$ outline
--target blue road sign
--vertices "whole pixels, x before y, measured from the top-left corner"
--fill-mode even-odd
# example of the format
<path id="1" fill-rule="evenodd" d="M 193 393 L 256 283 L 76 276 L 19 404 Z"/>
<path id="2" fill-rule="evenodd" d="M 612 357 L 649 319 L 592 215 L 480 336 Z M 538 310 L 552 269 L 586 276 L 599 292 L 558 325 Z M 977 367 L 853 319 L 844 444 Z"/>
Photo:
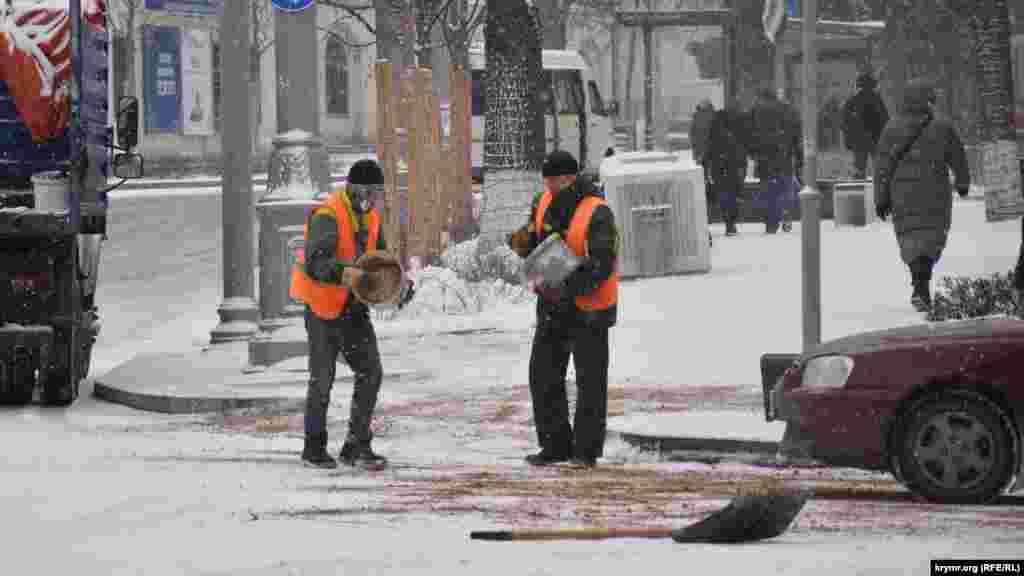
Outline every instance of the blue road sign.
<path id="1" fill-rule="evenodd" d="M 297 12 L 302 11 L 312 6 L 315 0 L 271 0 L 272 5 L 279 10 L 287 12 Z"/>

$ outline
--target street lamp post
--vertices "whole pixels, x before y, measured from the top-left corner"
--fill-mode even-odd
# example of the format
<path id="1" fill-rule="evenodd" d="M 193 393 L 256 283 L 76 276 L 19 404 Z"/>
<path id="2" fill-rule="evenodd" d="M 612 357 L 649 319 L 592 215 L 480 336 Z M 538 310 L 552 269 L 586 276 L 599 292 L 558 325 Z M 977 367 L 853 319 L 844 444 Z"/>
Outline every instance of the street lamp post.
<path id="1" fill-rule="evenodd" d="M 803 348 L 805 352 L 821 342 L 820 213 L 821 196 L 817 184 L 817 120 L 818 114 L 816 28 L 817 24 L 817 0 L 803 0 L 802 52 L 803 56 L 802 124 L 804 161 L 803 170 L 803 188 L 800 193 L 801 212 Z"/>
<path id="2" fill-rule="evenodd" d="M 222 194 L 223 300 L 218 310 L 220 322 L 211 333 L 211 343 L 245 340 L 257 332 L 258 310 L 254 298 L 253 226 L 252 212 L 253 208 L 251 162 L 252 156 L 252 131 L 248 75 L 250 71 L 250 2 L 224 2 L 220 29 L 222 41 L 223 100 L 226 104 L 222 112 L 223 187 Z"/>

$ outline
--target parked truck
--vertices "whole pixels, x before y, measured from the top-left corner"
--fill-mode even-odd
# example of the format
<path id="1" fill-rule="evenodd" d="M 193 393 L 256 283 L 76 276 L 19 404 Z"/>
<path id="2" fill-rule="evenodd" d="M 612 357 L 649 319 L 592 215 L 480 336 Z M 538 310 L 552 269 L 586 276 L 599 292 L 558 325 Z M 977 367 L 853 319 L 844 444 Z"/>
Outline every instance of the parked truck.
<path id="1" fill-rule="evenodd" d="M 125 97 L 115 112 L 112 105 L 111 38 L 106 0 L 0 0 L 0 139 L 0 404 L 25 404 L 39 397 L 44 404 L 67 406 L 77 398 L 80 381 L 88 374 L 92 347 L 100 327 L 95 298 L 101 246 L 106 233 L 107 192 L 129 178 L 142 177 L 143 159 L 131 151 L 137 145 L 138 101 Z"/>

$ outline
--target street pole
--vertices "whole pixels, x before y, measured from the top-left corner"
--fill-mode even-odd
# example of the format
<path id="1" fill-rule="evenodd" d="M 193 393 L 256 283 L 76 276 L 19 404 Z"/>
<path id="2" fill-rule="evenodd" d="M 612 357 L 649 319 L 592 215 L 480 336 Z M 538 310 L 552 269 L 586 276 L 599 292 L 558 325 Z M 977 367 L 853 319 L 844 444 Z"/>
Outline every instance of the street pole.
<path id="1" fill-rule="evenodd" d="M 645 150 L 650 151 L 654 149 L 653 94 L 654 77 L 653 74 L 653 43 L 652 39 L 653 31 L 653 27 L 646 22 L 643 26 L 643 34 L 645 58 L 645 67 L 644 71 L 645 77 L 644 87 L 645 93 Z"/>
<path id="2" fill-rule="evenodd" d="M 211 333 L 211 343 L 245 340 L 256 333 L 259 312 L 254 299 L 253 210 L 251 163 L 252 155 L 252 129 L 250 112 L 251 100 L 248 94 L 251 52 L 249 2 L 224 2 L 220 28 L 222 49 L 223 93 L 222 133 L 223 167 L 222 189 L 223 300 L 218 310 L 220 322 Z"/>
<path id="3" fill-rule="evenodd" d="M 802 106 L 803 144 L 803 188 L 800 193 L 801 213 L 803 350 L 807 351 L 821 342 L 820 215 L 821 196 L 817 186 L 817 118 L 818 114 L 816 29 L 818 0 L 804 0 L 802 36 L 803 72 Z"/>

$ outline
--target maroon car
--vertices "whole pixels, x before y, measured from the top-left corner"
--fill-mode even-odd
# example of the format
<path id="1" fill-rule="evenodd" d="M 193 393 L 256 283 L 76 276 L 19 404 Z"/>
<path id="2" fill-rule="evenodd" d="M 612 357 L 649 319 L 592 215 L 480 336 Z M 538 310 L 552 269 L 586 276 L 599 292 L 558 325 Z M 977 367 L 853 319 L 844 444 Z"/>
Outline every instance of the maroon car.
<path id="1" fill-rule="evenodd" d="M 986 318 L 925 324 L 859 334 L 827 342 L 802 355 L 764 355 L 761 363 L 764 380 L 766 418 L 788 423 L 779 449 L 784 455 L 809 457 L 830 465 L 889 471 L 912 491 L 934 501 L 950 503 L 984 503 L 1014 488 L 1022 466 L 1021 444 L 1024 427 L 1024 320 L 1005 317 Z"/>

